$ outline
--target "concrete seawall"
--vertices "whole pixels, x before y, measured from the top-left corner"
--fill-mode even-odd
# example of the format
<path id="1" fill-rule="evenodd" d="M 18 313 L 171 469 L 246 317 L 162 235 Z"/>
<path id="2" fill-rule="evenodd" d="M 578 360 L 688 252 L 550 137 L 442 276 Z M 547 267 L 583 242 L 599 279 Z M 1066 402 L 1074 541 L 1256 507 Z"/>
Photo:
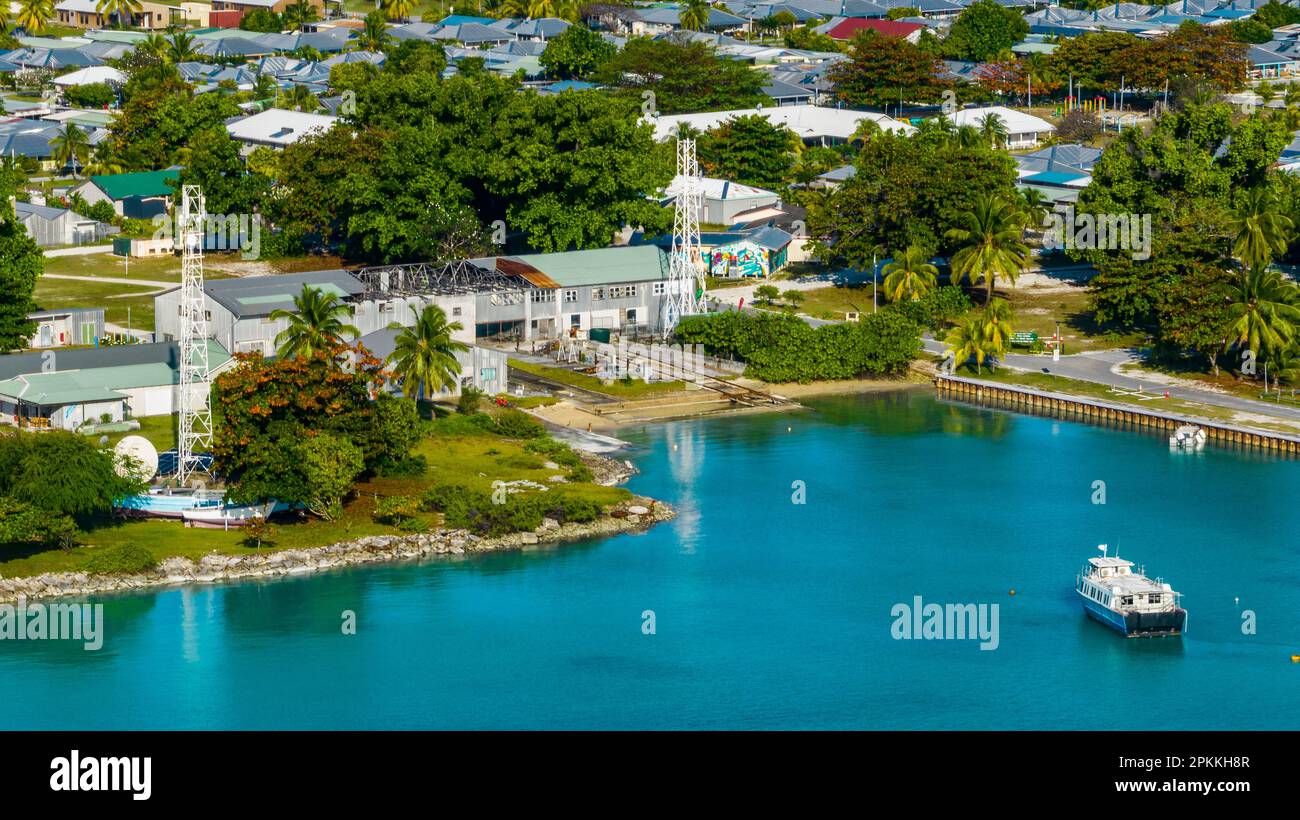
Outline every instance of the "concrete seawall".
<path id="1" fill-rule="evenodd" d="M 1121 425 L 1152 432 L 1169 434 L 1182 425 L 1197 425 L 1204 429 L 1210 441 L 1220 445 L 1234 446 L 1290 454 L 1300 454 L 1300 435 L 1239 426 L 1198 417 L 1042 390 L 1017 385 L 997 384 L 958 376 L 940 375 L 933 380 L 937 391 L 942 396 L 1007 407 L 1045 415 L 1116 425 Z"/>

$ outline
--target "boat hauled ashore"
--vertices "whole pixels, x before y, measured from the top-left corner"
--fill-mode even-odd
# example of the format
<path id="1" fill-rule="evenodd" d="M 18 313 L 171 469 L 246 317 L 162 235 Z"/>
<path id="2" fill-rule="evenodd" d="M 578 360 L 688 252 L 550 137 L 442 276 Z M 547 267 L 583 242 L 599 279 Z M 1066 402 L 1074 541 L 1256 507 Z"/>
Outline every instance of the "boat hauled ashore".
<path id="1" fill-rule="evenodd" d="M 1129 637 L 1179 636 L 1186 630 L 1187 612 L 1180 605 L 1180 594 L 1158 578 L 1153 581 L 1146 576 L 1142 568 L 1133 571 L 1133 562 L 1107 555 L 1107 545 L 1099 545 L 1103 557 L 1089 558 L 1088 564 L 1076 578 L 1076 588 L 1086 613 L 1103 624 Z"/>

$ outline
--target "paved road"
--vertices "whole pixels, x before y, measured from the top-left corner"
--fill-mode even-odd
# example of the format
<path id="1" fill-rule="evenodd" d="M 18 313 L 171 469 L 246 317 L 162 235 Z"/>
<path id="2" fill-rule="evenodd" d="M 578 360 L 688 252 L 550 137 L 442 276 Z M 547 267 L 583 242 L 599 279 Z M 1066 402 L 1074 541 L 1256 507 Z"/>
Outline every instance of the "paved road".
<path id="1" fill-rule="evenodd" d="M 1300 420 L 1300 409 L 1282 404 L 1253 400 L 1193 387 L 1166 385 L 1154 380 L 1136 378 L 1119 372 L 1120 366 L 1127 364 L 1141 364 L 1142 358 L 1138 351 L 1129 349 L 1117 349 L 1066 355 L 1056 362 L 1049 355 L 1008 354 L 1001 363 L 1016 370 L 1040 372 L 1130 390 L 1141 389 L 1145 392 L 1159 395 L 1167 391 L 1170 397 L 1222 407 L 1236 411 Z M 928 352 L 940 355 L 946 350 L 944 344 L 928 337 L 923 340 L 924 349 Z M 1159 400 L 1154 400 L 1149 404 L 1159 407 Z"/>

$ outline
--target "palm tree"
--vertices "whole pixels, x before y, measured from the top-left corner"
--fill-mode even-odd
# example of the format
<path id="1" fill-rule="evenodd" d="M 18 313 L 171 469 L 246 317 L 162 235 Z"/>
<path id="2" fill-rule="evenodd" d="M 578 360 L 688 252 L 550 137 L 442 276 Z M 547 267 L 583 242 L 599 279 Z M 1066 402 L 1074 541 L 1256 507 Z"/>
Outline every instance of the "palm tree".
<path id="1" fill-rule="evenodd" d="M 1245 192 L 1240 204 L 1234 212 L 1230 225 L 1233 236 L 1233 253 L 1244 266 L 1248 268 L 1267 265 L 1274 257 L 1285 252 L 1294 229 L 1293 221 L 1281 212 L 1276 197 L 1262 185 Z"/>
<path id="2" fill-rule="evenodd" d="M 73 178 L 77 178 L 79 168 L 83 163 L 83 159 L 88 155 L 90 147 L 88 135 L 76 125 L 68 122 L 61 133 L 50 142 L 55 160 L 61 163 L 61 167 L 72 166 Z"/>
<path id="3" fill-rule="evenodd" d="M 979 121 L 979 133 L 992 148 L 1005 147 L 1008 135 L 1007 126 L 999 116 L 993 113 L 987 113 Z"/>
<path id="4" fill-rule="evenodd" d="M 986 137 L 974 126 L 967 124 L 957 128 L 955 134 L 952 138 L 958 146 L 964 149 L 974 149 L 980 147 L 986 144 Z"/>
<path id="5" fill-rule="evenodd" d="M 393 322 L 388 328 L 398 331 L 393 352 L 388 358 L 405 394 L 419 400 L 426 396 L 457 385 L 461 368 L 454 353 L 468 351 L 468 345 L 453 339 L 453 334 L 463 329 L 460 322 L 448 322 L 444 311 L 436 305 L 427 305 L 422 310 L 413 305 L 412 310 L 415 316 L 415 325 L 409 328 Z M 408 387 L 411 380 L 416 383 L 416 391 L 413 397 Z"/>
<path id="6" fill-rule="evenodd" d="M 291 30 L 301 29 L 303 25 L 317 21 L 319 17 L 317 10 L 308 0 L 294 0 L 294 2 L 285 7 L 283 14 L 284 25 Z"/>
<path id="7" fill-rule="evenodd" d="M 168 43 L 166 52 L 168 59 L 175 63 L 185 62 L 194 58 L 197 54 L 194 36 L 182 31 L 174 34 Z"/>
<path id="8" fill-rule="evenodd" d="M 30 34 L 39 34 L 45 30 L 48 21 L 55 16 L 54 0 L 20 0 L 20 8 L 17 17 L 18 23 Z"/>
<path id="9" fill-rule="evenodd" d="M 156 32 L 151 32 L 143 39 L 138 42 L 135 49 L 144 54 L 150 54 L 164 60 L 169 59 L 170 45 L 164 35 Z"/>
<path id="10" fill-rule="evenodd" d="M 1273 269 L 1261 265 L 1242 272 L 1229 309 L 1229 337 L 1225 349 L 1235 344 L 1255 353 L 1260 359 L 1267 361 L 1296 342 L 1296 325 L 1300 322 L 1300 288 Z"/>
<path id="11" fill-rule="evenodd" d="M 855 129 L 849 140 L 850 143 L 859 142 L 864 143 L 877 136 L 882 132 L 878 122 L 872 119 L 865 117 L 856 124 Z"/>
<path id="12" fill-rule="evenodd" d="M 1000 298 L 994 298 L 984 307 L 982 319 L 982 335 L 987 344 L 990 353 L 1001 355 L 1008 349 L 1013 332 L 1012 321 L 1014 314 L 1009 302 Z"/>
<path id="13" fill-rule="evenodd" d="M 954 368 L 974 359 L 977 366 L 977 374 L 982 375 L 982 366 L 989 356 L 989 349 L 983 334 L 983 326 L 979 319 L 969 318 L 953 327 L 946 338 L 947 348 L 953 355 Z"/>
<path id="14" fill-rule="evenodd" d="M 687 0 L 680 8 L 679 20 L 682 28 L 694 31 L 702 31 L 707 29 L 711 8 L 706 0 Z"/>
<path id="15" fill-rule="evenodd" d="M 1300 104 L 1300 85 L 1293 83 L 1288 83 L 1285 91 L 1284 100 L 1287 107 L 1293 107 Z"/>
<path id="16" fill-rule="evenodd" d="M 383 8 L 389 20 L 398 20 L 405 22 L 409 17 L 415 7 L 415 0 L 385 0 Z"/>
<path id="17" fill-rule="evenodd" d="M 328 351 L 343 343 L 347 336 L 356 337 L 361 334 L 356 327 L 343 322 L 351 316 L 352 308 L 340 301 L 336 295 L 304 285 L 302 290 L 294 299 L 295 310 L 276 309 L 268 317 L 273 321 L 287 319 L 289 324 L 275 339 L 278 356 L 285 358 L 308 356 L 321 351 Z"/>
<path id="18" fill-rule="evenodd" d="M 97 0 L 96 7 L 97 12 L 102 15 L 115 18 L 115 25 L 119 27 L 130 25 L 136 15 L 142 12 L 143 7 L 142 0 Z"/>
<path id="19" fill-rule="evenodd" d="M 704 133 L 698 128 L 685 121 L 681 121 L 677 125 L 673 133 L 677 140 L 689 139 L 697 139 Z"/>
<path id="20" fill-rule="evenodd" d="M 358 32 L 357 49 L 374 52 L 382 52 L 389 40 L 385 14 L 377 9 L 366 16 L 362 30 Z"/>
<path id="21" fill-rule="evenodd" d="M 277 97 L 276 108 L 301 111 L 310 113 L 316 111 L 320 106 L 319 99 L 304 85 L 294 84 L 292 87 Z"/>
<path id="22" fill-rule="evenodd" d="M 923 248 L 912 244 L 883 268 L 884 278 L 883 284 L 887 298 L 893 301 L 899 301 L 905 297 L 915 300 L 935 287 L 938 273 L 937 265 L 931 264 Z"/>
<path id="23" fill-rule="evenodd" d="M 960 248 L 951 256 L 952 280 L 954 286 L 966 277 L 973 286 L 983 279 L 986 286 L 986 302 L 992 299 L 996 278 L 1001 276 L 1010 280 L 1013 286 L 1018 274 L 1027 266 L 1029 250 L 1022 240 L 1023 232 L 1022 215 L 1015 207 L 998 197 L 982 195 L 976 199 L 972 209 L 958 217 L 962 226 L 950 229 L 946 234 L 947 238 L 960 244 Z"/>
<path id="24" fill-rule="evenodd" d="M 274 96 L 279 93 L 279 87 L 271 76 L 267 74 L 258 74 L 251 89 L 254 99 L 259 100 Z"/>
<path id="25" fill-rule="evenodd" d="M 940 116 L 924 120 L 918 127 L 914 136 L 922 141 L 930 143 L 938 143 L 947 141 L 957 134 L 957 129 L 953 120 L 945 116 Z"/>
<path id="26" fill-rule="evenodd" d="M 1020 208 L 1024 218 L 1024 226 L 1029 227 L 1041 227 L 1048 212 L 1046 196 L 1039 190 L 1034 188 L 1025 188 L 1020 191 Z"/>

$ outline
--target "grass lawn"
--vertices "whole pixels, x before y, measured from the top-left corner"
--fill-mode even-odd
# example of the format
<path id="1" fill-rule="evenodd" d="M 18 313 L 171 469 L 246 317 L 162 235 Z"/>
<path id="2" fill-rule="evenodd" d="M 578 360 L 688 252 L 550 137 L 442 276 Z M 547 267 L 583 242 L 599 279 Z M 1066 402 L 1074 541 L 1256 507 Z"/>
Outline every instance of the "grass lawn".
<path id="1" fill-rule="evenodd" d="M 371 518 L 377 498 L 404 495 L 418 496 L 437 483 L 460 484 L 491 493 L 494 481 L 528 480 L 555 487 L 547 478 L 568 471 L 544 468 L 545 458 L 524 451 L 524 442 L 481 432 L 446 432 L 447 424 L 434 423 L 434 431 L 417 446 L 414 453 L 426 457 L 429 472 L 423 477 L 377 478 L 358 484 L 357 492 L 339 521 L 326 522 L 310 517 L 298 519 L 295 514 L 276 520 L 272 543 L 263 545 L 262 551 L 317 547 L 370 535 L 400 533 L 395 527 L 376 523 Z M 144 519 L 108 524 L 94 529 L 82 538 L 83 544 L 69 551 L 51 550 L 21 554 L 9 546 L 4 554 L 12 557 L 0 562 L 0 575 L 11 577 L 80 570 L 97 549 L 129 544 L 143 547 L 160 560 L 175 555 L 197 560 L 206 554 L 248 555 L 257 552 L 243 545 L 239 531 L 186 528 L 179 521 Z M 565 492 L 607 505 L 626 499 L 631 494 L 626 489 L 586 483 L 563 484 Z M 167 417 L 158 417 L 143 433 L 154 440 Z M 438 514 L 425 514 L 426 523 L 437 525 Z"/>
<path id="2" fill-rule="evenodd" d="M 1118 333 L 1097 325 L 1088 306 L 1088 295 L 1086 289 L 1081 287 L 1072 289 L 1014 288 L 1001 288 L 996 295 L 1009 300 L 1015 313 L 1013 325 L 1015 331 L 1037 332 L 1040 338 L 1047 339 L 1056 333 L 1056 321 L 1060 321 L 1065 353 L 1138 346 L 1144 343 L 1145 335 L 1140 333 Z"/>
<path id="3" fill-rule="evenodd" d="M 623 399 L 635 399 L 648 398 L 682 391 L 686 388 L 682 381 L 659 382 L 651 383 L 640 380 L 620 380 L 608 385 L 592 376 L 567 369 L 524 362 L 511 358 L 509 362 L 509 367 L 555 382 Z"/>
<path id="4" fill-rule="evenodd" d="M 47 257 L 44 261 L 44 271 L 51 274 L 62 275 L 133 279 L 179 283 L 181 276 L 181 260 L 179 256 L 166 255 L 136 258 L 131 258 L 128 265 L 123 258 L 109 253 L 97 253 L 54 257 Z M 206 260 L 209 264 L 205 266 L 205 278 L 222 279 L 231 276 L 220 269 L 223 257 L 214 255 Z"/>
<path id="5" fill-rule="evenodd" d="M 167 416 L 152 416 L 136 419 L 141 425 L 140 430 L 103 434 L 108 437 L 108 446 L 113 447 L 124 438 L 131 435 L 142 436 L 150 441 L 159 452 L 177 448 L 176 437 L 177 416 L 172 414 Z"/>
<path id="6" fill-rule="evenodd" d="M 864 285 L 838 286 L 830 286 L 801 291 L 804 297 L 797 312 L 823 319 L 844 320 L 846 312 L 856 311 L 862 314 L 872 313 L 872 285 L 868 283 Z M 763 309 L 793 313 L 795 310 L 781 301 L 773 305 L 761 304 Z M 879 306 L 883 307 L 885 300 L 881 293 Z"/>
<path id="7" fill-rule="evenodd" d="M 58 309 L 74 307 L 104 307 L 106 321 L 126 326 L 128 321 L 128 309 L 131 328 L 153 330 L 154 294 L 158 292 L 157 287 L 128 285 L 112 282 L 55 279 L 40 277 L 33 297 L 39 309 Z"/>

